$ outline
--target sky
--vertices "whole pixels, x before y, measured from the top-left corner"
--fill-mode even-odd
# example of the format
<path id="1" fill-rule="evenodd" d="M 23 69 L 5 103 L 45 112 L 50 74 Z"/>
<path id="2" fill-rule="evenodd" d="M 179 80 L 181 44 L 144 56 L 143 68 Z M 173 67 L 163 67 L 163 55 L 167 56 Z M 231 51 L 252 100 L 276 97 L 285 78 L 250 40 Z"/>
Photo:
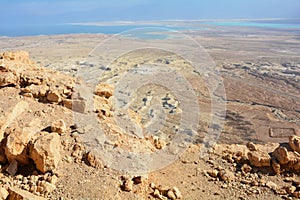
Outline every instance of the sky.
<path id="1" fill-rule="evenodd" d="M 209 19 L 230 19 L 269 18 L 300 18 L 300 0 L 0 0 L 1 9 L 0 16 L 0 25 L 17 24 L 44 24 L 89 22 L 112 21 L 133 21 L 156 20 L 186 20 Z"/>

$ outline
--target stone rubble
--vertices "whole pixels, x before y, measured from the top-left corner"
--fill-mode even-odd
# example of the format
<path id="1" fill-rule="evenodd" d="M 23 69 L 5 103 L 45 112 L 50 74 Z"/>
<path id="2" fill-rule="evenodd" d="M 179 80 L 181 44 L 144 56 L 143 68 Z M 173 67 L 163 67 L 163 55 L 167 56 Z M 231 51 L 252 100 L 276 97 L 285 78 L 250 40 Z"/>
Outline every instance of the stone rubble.
<path id="1" fill-rule="evenodd" d="M 70 163 L 75 162 L 79 163 L 84 162 L 97 169 L 106 169 L 103 161 L 99 159 L 96 152 L 92 150 L 88 152 L 79 142 L 79 137 L 71 135 L 70 130 L 63 119 L 54 120 L 50 125 L 50 131 L 37 117 L 25 125 L 18 122 L 17 118 L 30 108 L 26 98 L 35 99 L 45 104 L 63 106 L 74 111 L 84 113 L 87 109 L 86 101 L 76 97 L 73 92 L 75 81 L 74 79 L 43 68 L 39 68 L 30 60 L 27 52 L 5 52 L 0 57 L 0 87 L 13 86 L 20 89 L 20 93 L 24 98 L 0 117 L 0 162 L 2 172 L 0 182 L 0 199 L 43 199 L 57 189 L 56 185 L 59 181 L 58 169 L 60 162 Z M 234 145 L 227 149 L 221 145 L 215 147 L 216 151 L 220 148 L 222 152 L 222 162 L 228 166 L 217 165 L 212 158 L 206 162 L 213 167 L 208 170 L 203 170 L 203 174 L 222 188 L 226 189 L 231 187 L 246 188 L 250 195 L 262 193 L 262 188 L 268 188 L 279 195 L 300 198 L 300 182 L 294 177 L 285 177 L 286 186 L 282 186 L 275 180 L 267 180 L 263 173 L 281 176 L 300 172 L 300 137 L 295 135 L 290 137 L 288 144 L 275 144 L 257 145 L 251 142 L 246 145 Z M 178 187 L 164 187 L 153 183 L 147 184 L 147 180 L 140 176 L 123 179 L 120 185 L 123 191 L 135 193 L 137 186 L 144 187 L 150 192 L 152 197 L 159 199 L 184 199 Z M 98 117 L 102 120 L 113 116 L 112 98 L 114 89 L 111 85 L 101 83 L 97 85 L 94 94 L 94 112 L 98 113 Z M 152 136 L 148 139 L 154 148 L 162 150 L 168 143 L 156 136 Z M 33 165 L 34 169 L 29 175 L 25 176 L 19 173 L 23 166 Z M 108 123 L 110 130 L 121 135 L 119 131 L 112 125 Z M 62 136 L 70 134 L 73 141 L 63 140 Z M 69 151 L 68 155 L 62 156 L 61 151 Z M 111 146 L 116 146 L 120 144 L 113 142 Z"/>
<path id="2" fill-rule="evenodd" d="M 208 170 L 203 170 L 203 174 L 212 181 L 222 182 L 226 183 L 220 185 L 221 188 L 234 187 L 238 188 L 242 186 L 249 185 L 251 190 L 251 194 L 258 192 L 260 192 L 260 188 L 266 187 L 273 191 L 275 194 L 284 196 L 285 198 L 294 197 L 299 198 L 300 181 L 298 181 L 297 176 L 292 176 L 300 172 L 299 164 L 300 166 L 300 155 L 297 151 L 299 146 L 300 136 L 294 135 L 289 137 L 289 142 L 281 144 L 275 143 L 270 143 L 262 145 L 258 144 L 249 143 L 246 145 L 217 145 L 213 148 L 216 155 L 220 155 L 227 167 L 217 166 L 213 160 L 213 158 L 209 158 L 208 162 L 215 168 Z M 268 174 L 286 177 L 283 179 L 284 183 L 274 179 L 269 179 Z M 232 167 L 228 167 L 229 164 Z"/>

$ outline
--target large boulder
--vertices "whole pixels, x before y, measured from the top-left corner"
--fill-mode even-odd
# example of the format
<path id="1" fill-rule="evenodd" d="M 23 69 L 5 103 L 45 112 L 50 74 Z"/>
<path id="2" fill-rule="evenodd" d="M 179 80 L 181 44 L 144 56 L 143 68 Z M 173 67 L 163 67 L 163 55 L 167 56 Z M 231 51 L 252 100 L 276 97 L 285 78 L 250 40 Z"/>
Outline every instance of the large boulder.
<path id="1" fill-rule="evenodd" d="M 27 151 L 27 145 L 34 135 L 36 133 L 41 129 L 40 127 L 41 121 L 37 118 L 36 118 L 30 122 L 26 127 L 22 129 L 18 127 L 18 125 L 13 126 L 6 132 L 8 133 L 7 140 L 5 147 L 5 154 L 9 162 L 14 161 L 12 160 L 17 160 L 19 164 L 24 165 L 28 164 L 29 162 Z"/>
<path id="2" fill-rule="evenodd" d="M 271 158 L 269 154 L 268 153 L 268 152 L 257 150 L 259 151 L 251 151 L 248 153 L 248 157 L 251 165 L 258 167 L 270 167 L 271 165 Z"/>
<path id="3" fill-rule="evenodd" d="M 290 160 L 289 153 L 285 147 L 279 147 L 277 148 L 276 148 L 272 154 L 277 160 L 281 165 L 287 164 Z"/>
<path id="4" fill-rule="evenodd" d="M 31 147 L 30 150 L 30 157 L 34 162 L 38 170 L 44 173 L 48 171 L 51 171 L 57 168 L 59 162 L 61 158 L 60 153 L 60 136 L 56 133 L 55 132 L 39 137 Z"/>

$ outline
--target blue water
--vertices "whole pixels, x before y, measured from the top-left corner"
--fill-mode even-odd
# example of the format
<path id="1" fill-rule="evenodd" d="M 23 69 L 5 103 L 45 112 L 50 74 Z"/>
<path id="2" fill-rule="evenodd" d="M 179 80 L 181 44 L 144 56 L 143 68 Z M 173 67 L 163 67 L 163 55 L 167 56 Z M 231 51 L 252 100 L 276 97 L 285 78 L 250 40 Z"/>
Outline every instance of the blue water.
<path id="1" fill-rule="evenodd" d="M 11 37 L 22 36 L 50 35 L 65 34 L 90 33 L 113 34 L 117 34 L 134 29 L 139 28 L 144 28 L 149 26 L 145 25 L 104 25 L 100 26 L 92 25 L 77 25 L 67 24 L 51 25 L 47 24 L 41 25 L 27 25 L 21 24 L 19 25 L 14 24 L 10 25 L 1 25 L 0 30 L 0 36 L 7 36 Z M 188 26 L 180 25 L 182 26 L 172 26 L 160 25 L 152 26 L 154 30 L 149 30 L 148 32 L 143 31 L 134 33 L 134 35 L 128 35 L 130 36 L 139 38 L 144 39 L 164 39 L 170 36 L 163 30 L 158 31 L 158 32 L 154 29 L 157 28 L 181 31 L 188 30 L 199 30 L 206 29 L 206 25 L 215 26 L 220 26 L 227 27 L 225 26 L 240 27 L 249 27 L 280 29 L 300 29 L 300 20 L 255 20 L 250 21 L 209 21 L 192 24 Z"/>
<path id="2" fill-rule="evenodd" d="M 11 37 L 22 36 L 50 35 L 65 34 L 90 33 L 111 34 L 117 34 L 135 29 L 144 28 L 150 27 L 146 25 L 111 25 L 107 26 L 103 25 L 104 26 L 92 25 L 80 25 L 64 24 L 59 25 L 8 25 L 0 29 L 0 36 L 7 36 Z M 164 33 L 170 30 L 185 30 L 192 29 L 192 27 L 168 26 L 158 25 L 156 26 L 149 26 L 152 28 L 147 31 L 149 32 L 141 31 L 136 31 L 134 35 L 126 35 L 128 36 L 137 37 L 143 39 L 165 39 L 169 35 Z"/>
<path id="3" fill-rule="evenodd" d="M 218 21 L 204 22 L 203 24 L 218 26 L 223 26 L 242 27 L 252 27 L 263 28 L 282 29 L 300 29 L 300 21 L 296 20 L 292 22 L 293 21 L 277 20 L 273 20 L 271 21 L 266 20 L 262 21 Z"/>

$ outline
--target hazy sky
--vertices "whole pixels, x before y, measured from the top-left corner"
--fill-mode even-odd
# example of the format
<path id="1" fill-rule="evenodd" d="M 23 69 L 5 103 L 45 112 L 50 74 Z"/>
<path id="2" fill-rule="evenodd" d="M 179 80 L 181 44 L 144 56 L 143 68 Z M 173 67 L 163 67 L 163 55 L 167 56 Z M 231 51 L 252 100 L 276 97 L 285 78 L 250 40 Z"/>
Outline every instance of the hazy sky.
<path id="1" fill-rule="evenodd" d="M 15 24 L 55 23 L 76 22 L 105 21 L 128 20 L 158 20 L 181 19 L 216 19 L 251 18 L 300 18 L 300 0 L 71 0 L 0 0 L 1 5 L 0 20 L 0 25 Z"/>

